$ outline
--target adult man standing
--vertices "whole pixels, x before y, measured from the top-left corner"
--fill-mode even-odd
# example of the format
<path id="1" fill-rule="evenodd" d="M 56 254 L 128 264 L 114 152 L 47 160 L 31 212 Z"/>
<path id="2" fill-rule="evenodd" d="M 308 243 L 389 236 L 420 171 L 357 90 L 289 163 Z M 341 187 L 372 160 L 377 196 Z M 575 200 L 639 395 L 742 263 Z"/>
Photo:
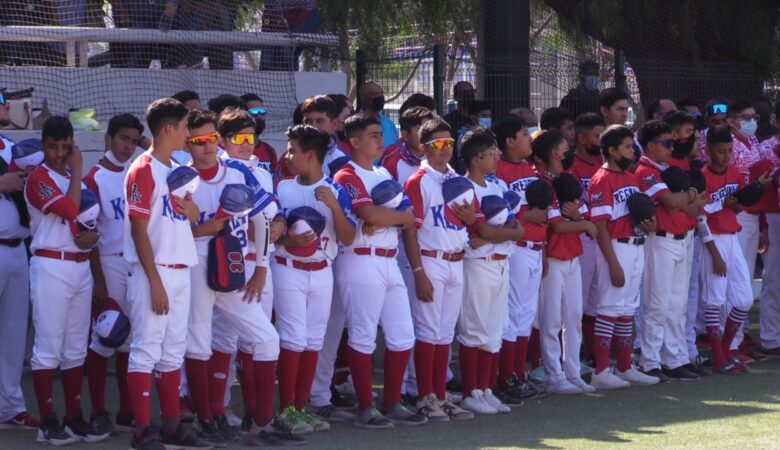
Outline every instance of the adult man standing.
<path id="1" fill-rule="evenodd" d="M 382 113 L 385 103 L 385 97 L 382 87 L 377 83 L 373 81 L 369 81 L 362 85 L 359 90 L 360 106 L 362 111 L 375 118 L 380 122 L 382 131 L 385 148 L 396 143 L 399 138 L 397 128 L 391 119 Z"/>
<path id="2" fill-rule="evenodd" d="M 452 130 L 456 132 L 466 125 L 474 125 L 469 110 L 470 103 L 474 100 L 475 94 L 475 90 L 472 84 L 466 81 L 459 81 L 453 87 L 453 98 L 457 103 L 457 107 L 454 111 L 450 112 L 443 117 L 445 121 L 449 124 Z"/>
<path id="3" fill-rule="evenodd" d="M 592 112 L 598 112 L 599 108 L 599 92 L 598 88 L 599 80 L 599 65 L 593 60 L 584 61 L 579 64 L 578 76 L 579 82 L 575 88 L 570 90 L 566 96 L 561 100 L 560 107 L 568 110 L 576 117 L 583 113 Z"/>

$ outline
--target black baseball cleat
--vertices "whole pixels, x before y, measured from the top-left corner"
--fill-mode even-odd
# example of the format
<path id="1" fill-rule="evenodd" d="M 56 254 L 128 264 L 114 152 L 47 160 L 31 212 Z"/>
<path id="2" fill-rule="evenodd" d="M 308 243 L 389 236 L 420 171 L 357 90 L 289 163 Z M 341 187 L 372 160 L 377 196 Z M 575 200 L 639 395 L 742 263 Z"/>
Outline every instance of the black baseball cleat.
<path id="1" fill-rule="evenodd" d="M 80 408 L 72 420 L 63 420 L 63 426 L 66 433 L 75 439 L 91 443 L 103 441 L 109 437 L 111 431 L 105 427 L 105 425 L 92 420 L 89 423 L 84 419 L 82 410 Z"/>
<path id="2" fill-rule="evenodd" d="M 225 415 L 221 415 L 214 418 L 214 422 L 218 431 L 226 443 L 227 442 L 232 442 L 238 439 L 239 435 L 238 430 L 234 427 L 230 425 L 226 416 Z"/>
<path id="3" fill-rule="evenodd" d="M 114 427 L 116 431 L 134 431 L 136 426 L 134 418 L 131 412 L 125 414 L 121 413 L 117 413 L 115 422 Z"/>
<path id="4" fill-rule="evenodd" d="M 114 434 L 118 431 L 114 425 L 111 421 L 109 413 L 106 411 L 103 411 L 96 413 L 91 416 L 90 423 L 94 422 L 96 429 L 107 430 L 110 434 Z"/>
<path id="5" fill-rule="evenodd" d="M 663 373 L 669 378 L 674 380 L 678 380 L 687 381 L 696 380 L 700 379 L 699 375 L 694 372 L 687 369 L 685 365 L 672 369 L 663 369 Z"/>
<path id="6" fill-rule="evenodd" d="M 213 421 L 199 421 L 199 429 L 197 434 L 198 438 L 211 444 L 215 447 L 220 448 L 226 447 L 226 442 L 220 433 L 216 425 Z"/>
<path id="7" fill-rule="evenodd" d="M 334 387 L 331 387 L 331 400 L 332 404 L 338 408 L 347 409 L 352 409 L 356 408 L 358 404 L 356 399 L 351 397 L 346 396 Z"/>
<path id="8" fill-rule="evenodd" d="M 164 430 L 160 432 L 160 442 L 168 449 L 192 450 L 213 449 L 214 445 L 206 441 L 199 438 L 190 431 L 186 430 L 180 422 L 175 432 L 171 434 L 167 434 Z"/>
<path id="9" fill-rule="evenodd" d="M 38 430 L 37 441 L 40 442 L 57 446 L 69 445 L 79 441 L 66 433 L 55 413 L 51 413 L 46 417 L 43 420 Z"/>
<path id="10" fill-rule="evenodd" d="M 130 450 L 165 450 L 166 448 L 159 440 L 158 436 L 159 430 L 148 425 L 139 437 L 136 433 L 132 434 Z"/>
<path id="11" fill-rule="evenodd" d="M 659 383 L 667 383 L 671 381 L 667 374 L 659 368 L 655 368 L 647 371 L 642 371 L 642 373 L 648 376 L 654 377 L 659 379 Z"/>

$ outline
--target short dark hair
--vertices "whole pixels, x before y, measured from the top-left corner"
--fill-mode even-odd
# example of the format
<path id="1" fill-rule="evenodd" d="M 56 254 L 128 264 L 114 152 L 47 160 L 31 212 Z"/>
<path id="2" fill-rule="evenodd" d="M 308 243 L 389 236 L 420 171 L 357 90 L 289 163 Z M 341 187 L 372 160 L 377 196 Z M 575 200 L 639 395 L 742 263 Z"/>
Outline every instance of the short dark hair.
<path id="1" fill-rule="evenodd" d="M 603 156 L 607 160 L 609 160 L 609 148 L 618 148 L 626 138 L 630 138 L 633 140 L 634 136 L 632 131 L 629 128 L 622 125 L 611 125 L 605 130 L 600 139 L 600 144 Z"/>
<path id="2" fill-rule="evenodd" d="M 431 142 L 434 133 L 447 131 L 452 137 L 452 130 L 448 123 L 438 116 L 427 121 L 423 122 L 419 129 L 418 134 L 421 143 Z"/>
<path id="3" fill-rule="evenodd" d="M 629 97 L 627 93 L 620 89 L 615 87 L 611 87 L 603 90 L 599 95 L 599 107 L 604 107 L 609 109 L 617 102 L 621 100 L 629 100 Z"/>
<path id="4" fill-rule="evenodd" d="M 543 130 L 560 129 L 567 120 L 574 122 L 574 117 L 570 111 L 564 108 L 558 107 L 552 107 L 543 111 L 540 118 L 540 128 Z"/>
<path id="5" fill-rule="evenodd" d="M 727 106 L 727 114 L 730 110 L 729 101 L 726 97 L 717 97 L 708 101 L 706 105 L 705 104 L 705 109 L 704 114 L 708 117 L 713 114 L 713 108 L 715 105 L 722 104 Z"/>
<path id="6" fill-rule="evenodd" d="M 640 145 L 644 148 L 653 140 L 664 134 L 670 134 L 672 131 L 671 127 L 662 120 L 649 120 L 642 125 L 638 131 L 637 135 Z"/>
<path id="7" fill-rule="evenodd" d="M 557 130 L 547 130 L 542 132 L 533 139 L 531 143 L 532 155 L 537 158 L 541 159 L 545 164 L 549 164 L 551 152 L 565 140 L 564 136 Z"/>
<path id="8" fill-rule="evenodd" d="M 183 90 L 176 93 L 171 97 L 177 100 L 182 103 L 189 101 L 195 100 L 200 101 L 200 97 L 199 97 L 198 93 L 192 90 Z"/>
<path id="9" fill-rule="evenodd" d="M 254 93 L 248 93 L 241 95 L 239 98 L 244 102 L 247 104 L 250 102 L 254 101 L 263 102 L 263 99 L 256 94 Z"/>
<path id="10" fill-rule="evenodd" d="M 145 117 L 151 133 L 153 136 L 157 136 L 164 126 L 169 125 L 176 125 L 186 117 L 189 111 L 182 103 L 175 99 L 171 98 L 163 98 L 153 101 L 147 108 Z"/>
<path id="11" fill-rule="evenodd" d="M 468 85 L 468 87 L 472 90 L 474 90 L 474 87 L 470 82 L 466 81 L 459 81 L 453 85 L 453 96 L 457 95 L 458 87 L 461 86 Z"/>
<path id="12" fill-rule="evenodd" d="M 144 131 L 144 127 L 138 119 L 134 115 L 127 113 L 123 113 L 114 116 L 110 119 L 107 128 L 107 132 L 112 138 L 115 137 L 118 132 L 123 129 L 137 129 L 141 135 Z"/>
<path id="13" fill-rule="evenodd" d="M 653 102 L 648 105 L 645 111 L 645 117 L 648 121 L 652 118 L 653 114 L 660 112 L 660 104 L 662 100 L 668 100 L 674 103 L 674 101 L 670 98 L 664 96 L 656 98 Z M 676 102 L 675 105 L 676 107 Z"/>
<path id="14" fill-rule="evenodd" d="M 496 146 L 497 145 L 495 135 L 490 129 L 479 126 L 471 128 L 465 132 L 460 141 L 460 154 L 465 167 L 469 167 L 471 161 L 484 151 Z"/>
<path id="15" fill-rule="evenodd" d="M 377 125 L 381 126 L 381 123 L 374 117 L 363 112 L 359 112 L 348 117 L 344 123 L 344 133 L 348 139 L 354 137 L 358 136 L 364 132 L 369 125 Z"/>
<path id="16" fill-rule="evenodd" d="M 498 121 L 493 125 L 492 130 L 496 137 L 498 147 L 502 152 L 506 151 L 506 141 L 508 138 L 512 138 L 520 131 L 527 126 L 524 120 L 518 116 L 512 115 L 508 115 Z"/>
<path id="17" fill-rule="evenodd" d="M 217 123 L 217 116 L 213 112 L 209 111 L 205 111 L 194 109 L 189 112 L 187 117 L 188 123 L 188 127 L 190 130 L 201 127 L 209 123 L 211 123 L 216 129 Z"/>
<path id="18" fill-rule="evenodd" d="M 240 97 L 230 94 L 223 94 L 208 100 L 208 109 L 218 115 L 220 115 L 226 108 L 231 107 L 247 110 L 247 105 Z"/>
<path id="19" fill-rule="evenodd" d="M 297 141 L 303 152 L 314 151 L 319 162 L 323 164 L 330 140 L 330 136 L 311 125 L 295 125 L 287 129 L 286 136 L 289 141 Z"/>
<path id="20" fill-rule="evenodd" d="M 707 132 L 707 136 L 706 141 L 708 146 L 710 147 L 720 143 L 728 143 L 733 142 L 733 137 L 730 128 L 727 126 L 717 126 L 709 128 Z"/>
<path id="21" fill-rule="evenodd" d="M 340 94 L 329 94 L 327 95 L 336 105 L 337 116 L 343 109 L 351 106 L 348 99 L 346 95 Z"/>
<path id="22" fill-rule="evenodd" d="M 414 93 L 403 102 L 398 111 L 399 117 L 403 116 L 404 112 L 411 108 L 416 107 L 423 107 L 430 110 L 435 112 L 437 108 L 436 107 L 435 100 L 431 97 L 427 95 L 420 93 Z"/>
<path id="23" fill-rule="evenodd" d="M 749 108 L 753 108 L 754 107 L 753 103 L 745 99 L 736 99 L 728 104 L 728 114 L 727 112 L 728 117 L 735 117 L 743 111 Z"/>
<path id="24" fill-rule="evenodd" d="M 221 136 L 228 137 L 236 134 L 242 130 L 242 129 L 249 128 L 255 129 L 256 122 L 246 110 L 232 107 L 224 110 L 218 117 L 216 127 Z"/>
<path id="25" fill-rule="evenodd" d="M 663 117 L 663 121 L 673 130 L 677 129 L 685 124 L 689 123 L 695 126 L 696 124 L 696 119 L 690 114 L 683 110 L 677 110 L 675 111 L 670 111 Z"/>
<path id="26" fill-rule="evenodd" d="M 586 133 L 590 131 L 594 128 L 598 126 L 606 127 L 606 123 L 602 115 L 591 112 L 581 114 L 577 117 L 574 123 L 575 129 L 575 134 L 582 134 Z"/>
<path id="27" fill-rule="evenodd" d="M 72 139 L 74 135 L 73 127 L 69 119 L 63 116 L 52 116 L 44 122 L 41 133 L 42 137 L 42 143 L 49 139 L 56 141 L 61 140 Z"/>
<path id="28" fill-rule="evenodd" d="M 422 123 L 437 116 L 432 110 L 422 106 L 413 106 L 405 111 L 400 117 L 399 120 L 400 129 L 409 132 L 416 126 L 422 125 Z"/>
<path id="29" fill-rule="evenodd" d="M 481 111 L 488 110 L 492 111 L 492 107 L 487 101 L 481 100 L 474 100 L 468 105 L 468 109 L 469 113 L 475 115 Z"/>
<path id="30" fill-rule="evenodd" d="M 293 121 L 293 125 L 298 125 L 303 124 L 303 120 L 302 107 L 303 103 L 299 103 L 294 110 L 292 119 Z"/>
<path id="31" fill-rule="evenodd" d="M 313 112 L 319 112 L 324 113 L 332 120 L 338 116 L 338 112 L 336 104 L 329 96 L 323 95 L 316 95 L 306 99 L 302 104 L 301 109 L 301 114 L 304 115 Z"/>

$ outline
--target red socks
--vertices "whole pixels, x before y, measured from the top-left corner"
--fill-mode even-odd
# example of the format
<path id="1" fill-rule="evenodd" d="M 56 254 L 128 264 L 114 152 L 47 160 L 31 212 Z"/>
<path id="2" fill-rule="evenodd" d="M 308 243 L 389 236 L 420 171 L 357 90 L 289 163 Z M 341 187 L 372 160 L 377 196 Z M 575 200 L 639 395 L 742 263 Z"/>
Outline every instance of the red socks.
<path id="1" fill-rule="evenodd" d="M 40 415 L 42 420 L 44 419 L 53 412 L 53 381 L 54 369 L 41 369 L 32 371 L 32 378 Z"/>
<path id="2" fill-rule="evenodd" d="M 535 369 L 541 365 L 541 343 L 539 334 L 539 330 L 536 328 L 532 328 L 531 334 L 528 343 L 528 358 L 531 364 L 531 369 Z"/>
<path id="3" fill-rule="evenodd" d="M 594 330 L 594 355 L 596 363 L 595 374 L 599 374 L 604 370 L 610 367 L 610 354 L 612 339 L 617 318 L 608 316 L 599 315 L 596 319 Z"/>
<path id="4" fill-rule="evenodd" d="M 713 362 L 713 367 L 714 371 L 718 371 L 723 368 L 727 361 L 724 350 L 720 327 L 720 308 L 716 306 L 707 306 L 705 310 L 705 324 L 708 338 L 712 352 Z"/>
<path id="5" fill-rule="evenodd" d="M 617 370 L 620 372 L 624 372 L 632 368 L 632 357 L 631 359 L 632 346 L 633 316 L 621 316 L 616 320 L 614 331 L 614 337 L 617 338 Z"/>
<path id="6" fill-rule="evenodd" d="M 584 351 L 585 357 L 586 359 L 590 358 L 594 356 L 594 344 L 595 340 L 594 333 L 595 327 L 596 317 L 588 315 L 583 315 L 582 320 L 582 331 Z"/>
<path id="7" fill-rule="evenodd" d="M 515 348 L 516 344 L 515 341 L 511 341 L 503 340 L 499 354 L 498 375 L 497 384 L 502 387 L 506 387 L 506 382 L 515 371 Z"/>
<path id="8" fill-rule="evenodd" d="M 305 350 L 301 355 L 295 391 L 295 405 L 298 410 L 308 406 L 311 389 L 315 375 L 318 357 L 318 351 Z"/>
<path id="9" fill-rule="evenodd" d="M 150 425 L 151 389 L 151 381 L 152 377 L 150 373 L 134 372 L 130 372 L 127 377 L 128 391 L 131 402 L 131 406 L 136 426 L 136 432 L 138 433 Z"/>
<path id="10" fill-rule="evenodd" d="M 282 348 L 281 347 L 278 363 L 279 392 L 280 402 L 280 409 L 282 411 L 293 404 L 294 400 L 299 368 L 302 352 L 296 352 Z"/>
<path id="11" fill-rule="evenodd" d="M 435 353 L 433 363 L 433 388 L 436 395 L 439 400 L 442 401 L 446 399 L 447 368 L 448 368 L 450 356 L 450 344 L 440 344 L 435 346 Z"/>
<path id="12" fill-rule="evenodd" d="M 500 353 L 492 353 L 493 357 L 492 361 L 490 377 L 489 382 L 489 388 L 494 389 L 496 387 L 499 368 L 500 357 Z"/>
<path id="13" fill-rule="evenodd" d="M 527 355 L 529 347 L 529 337 L 525 336 L 522 336 L 517 338 L 515 345 L 514 366 L 514 370 L 520 380 L 525 380 L 526 363 Z"/>
<path id="14" fill-rule="evenodd" d="M 728 316 L 724 327 L 724 331 L 722 339 L 723 352 L 727 355 L 730 351 L 731 344 L 734 338 L 739 331 L 742 325 L 747 318 L 748 314 L 748 311 L 735 308 L 732 308 Z"/>
<path id="15" fill-rule="evenodd" d="M 211 413 L 209 387 L 209 372 L 208 361 L 196 360 L 197 359 L 185 358 L 185 364 L 186 372 L 189 389 L 188 389 L 194 408 L 199 420 L 204 421 L 213 421 L 213 417 Z"/>
<path id="16" fill-rule="evenodd" d="M 459 359 L 461 370 L 461 376 L 463 384 L 463 393 L 464 397 L 470 396 L 472 391 L 473 390 L 478 388 L 478 362 L 480 350 L 475 347 L 469 347 L 462 345 L 459 348 Z M 488 370 L 490 366 L 488 365 Z"/>
<path id="17" fill-rule="evenodd" d="M 427 343 L 417 340 L 415 344 L 414 352 L 415 372 L 419 398 L 422 398 L 434 392 L 433 380 L 434 366 L 434 358 L 436 351 L 436 345 Z"/>
<path id="18" fill-rule="evenodd" d="M 275 381 L 277 361 L 253 361 L 252 366 L 254 390 L 255 395 L 253 399 L 254 407 L 254 419 L 256 424 L 261 427 L 266 426 L 273 418 L 273 405 Z"/>
<path id="19" fill-rule="evenodd" d="M 352 347 L 348 347 L 347 352 L 347 358 L 353 378 L 356 394 L 359 404 L 359 410 L 362 411 L 370 407 L 373 403 L 372 382 L 372 355 L 359 352 Z"/>
<path id="20" fill-rule="evenodd" d="M 106 411 L 105 402 L 105 397 L 107 373 L 108 359 L 90 349 L 89 348 L 86 359 L 85 368 L 87 373 L 88 385 L 90 395 L 91 407 L 91 413 L 94 415 L 99 412 Z M 119 374 L 117 374 L 117 379 L 119 382 Z"/>
<path id="21" fill-rule="evenodd" d="M 256 406 L 256 392 L 253 355 L 239 351 L 237 355 L 237 374 L 240 384 L 244 405 L 244 411 L 245 415 L 254 415 Z M 275 373 L 272 373 L 271 378 L 273 381 L 275 378 Z M 274 360 L 274 369 L 277 363 Z"/>
<path id="22" fill-rule="evenodd" d="M 169 431 L 167 428 L 168 424 L 172 426 L 178 425 L 180 413 L 179 395 L 181 379 L 181 369 L 168 372 L 158 372 L 156 380 L 157 391 L 161 407 L 161 414 L 163 421 L 163 426 Z M 191 394 L 195 389 L 190 389 Z"/>
<path id="23" fill-rule="evenodd" d="M 66 412 L 64 417 L 66 421 L 74 419 L 78 411 L 81 407 L 81 399 L 83 376 L 83 365 L 82 365 L 65 370 L 61 370 L 61 380 L 63 388 Z"/>
<path id="24" fill-rule="evenodd" d="M 386 350 L 384 357 L 384 398 L 383 405 L 385 409 L 389 409 L 400 402 L 401 392 L 401 388 L 403 381 L 403 377 L 407 367 L 411 353 L 411 349 L 403 351 L 396 351 Z"/>
<path id="25" fill-rule="evenodd" d="M 492 387 L 493 382 L 491 381 L 495 378 L 492 374 L 494 373 L 493 367 L 497 355 L 483 350 L 479 350 L 477 365 L 477 388 L 484 390 Z"/>
<path id="26" fill-rule="evenodd" d="M 115 352 L 115 370 L 117 386 L 119 393 L 119 413 L 126 415 L 132 412 L 129 394 L 128 391 L 128 383 L 127 379 L 128 375 L 129 353 L 125 352 Z"/>
<path id="27" fill-rule="evenodd" d="M 227 387 L 231 358 L 231 354 L 212 350 L 212 355 L 208 363 L 209 395 L 211 413 L 212 417 L 218 417 L 224 415 L 225 392 Z"/>

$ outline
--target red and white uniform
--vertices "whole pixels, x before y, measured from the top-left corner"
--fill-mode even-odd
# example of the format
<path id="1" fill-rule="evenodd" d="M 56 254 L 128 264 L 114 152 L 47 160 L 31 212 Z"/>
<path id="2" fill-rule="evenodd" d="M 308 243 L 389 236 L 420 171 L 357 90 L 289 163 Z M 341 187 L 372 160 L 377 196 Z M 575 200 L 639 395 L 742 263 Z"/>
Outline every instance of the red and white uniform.
<path id="1" fill-rule="evenodd" d="M 326 176 L 311 185 L 301 185 L 297 178 L 282 180 L 277 187 L 277 193 L 280 206 L 280 214 L 286 218 L 289 212 L 298 207 L 307 206 L 314 208 L 326 218 L 326 225 L 322 235 L 318 237 L 318 246 L 315 252 L 310 256 L 301 257 L 293 255 L 285 246 L 277 246 L 275 257 L 270 261 L 274 279 L 274 292 L 276 323 L 281 342 L 281 348 L 295 352 L 310 351 L 319 351 L 322 346 L 333 294 L 333 275 L 331 264 L 338 253 L 339 245 L 335 230 L 332 211 L 315 197 L 315 190 L 320 186 L 325 186 L 332 190 L 345 214 L 354 223 L 349 197 L 345 189 Z"/>
<path id="2" fill-rule="evenodd" d="M 92 277 L 88 261 L 88 251 L 79 249 L 74 242 L 75 220 L 78 214 L 78 208 L 66 194 L 70 183 L 70 176 L 57 173 L 44 164 L 37 168 L 28 176 L 25 187 L 25 196 L 31 220 L 32 241 L 31 248 L 33 256 L 30 262 L 30 297 L 33 308 L 33 321 L 36 332 L 31 363 L 33 370 L 59 368 L 64 370 L 82 365 L 86 356 L 92 293 Z"/>
<path id="3" fill-rule="evenodd" d="M 336 171 L 342 167 L 344 160 L 349 157 L 349 153 L 341 147 L 341 143 L 332 135 L 331 140 L 324 158 L 322 169 L 326 177 L 330 177 L 334 176 Z M 280 158 L 278 166 L 275 172 L 273 172 L 274 182 L 278 184 L 280 181 L 294 178 L 287 167 L 286 158 L 286 150 Z"/>
<path id="4" fill-rule="evenodd" d="M 182 364 L 186 347 L 187 327 L 190 305 L 190 268 L 198 264 L 197 252 L 190 224 L 186 217 L 175 212 L 173 208 L 166 179 L 169 172 L 177 165 L 174 161 L 170 167 L 156 159 L 150 152 L 145 152 L 136 159 L 129 169 L 125 182 L 126 210 L 123 256 L 132 264 L 128 285 L 128 299 L 131 305 L 131 322 L 133 333 L 128 372 L 151 373 L 153 369 L 161 373 L 178 371 Z M 147 232 L 151 245 L 157 270 L 169 300 L 169 313 L 162 315 L 155 314 L 152 309 L 149 280 L 140 264 L 130 229 L 131 218 L 146 220 L 148 224 Z"/>
<path id="5" fill-rule="evenodd" d="M 30 228 L 21 223 L 20 216 L 27 213 L 18 209 L 9 192 L 0 192 L 0 243 L 0 258 L 3 262 L 0 266 L 0 342 L 4 343 L 0 356 L 4 362 L 0 367 L 0 423 L 7 421 L 26 410 L 25 401 L 20 384 L 24 359 L 29 302 L 30 295 L 29 272 L 26 249 L 22 241 L 30 235 Z M 0 134 L 0 174 L 6 173 L 11 165 L 13 141 Z M 14 196 L 23 195 L 23 192 L 15 192 Z"/>
<path id="6" fill-rule="evenodd" d="M 700 269 L 702 280 L 702 295 L 707 306 L 722 306 L 728 304 L 728 309 L 735 308 L 747 310 L 752 306 L 753 298 L 750 273 L 736 234 L 742 229 L 737 219 L 737 214 L 730 208 L 724 206 L 725 199 L 733 195 L 746 184 L 743 176 L 734 165 L 729 164 L 725 172 L 721 174 L 713 172 L 709 166 L 702 169 L 707 185 L 706 193 L 707 201 L 704 210 L 714 243 L 727 266 L 726 277 L 714 274 L 712 260 L 708 249 L 704 251 Z"/>
<path id="7" fill-rule="evenodd" d="M 380 164 L 389 171 L 393 179 L 397 181 L 402 185 L 416 172 L 419 170 L 420 164 L 423 158 L 419 158 L 412 154 L 407 145 L 404 141 L 398 141 L 397 146 L 393 151 L 388 150 L 382 158 Z"/>
<path id="8" fill-rule="evenodd" d="M 595 285 L 596 273 L 596 260 L 599 249 L 596 240 L 592 238 L 583 232 L 580 236 L 583 251 L 579 258 L 581 271 L 583 304 L 583 314 L 590 316 L 595 316 L 597 300 Z M 574 162 L 568 171 L 579 180 L 583 188 L 583 198 L 588 205 L 589 203 L 588 190 L 593 177 L 603 163 L 603 158 L 599 155 L 593 157 L 594 163 L 587 163 L 575 154 Z"/>
<path id="9" fill-rule="evenodd" d="M 266 142 L 259 140 L 254 150 L 253 154 L 257 159 L 258 166 L 260 167 L 270 174 L 276 172 L 279 162 L 275 148 Z"/>
<path id="10" fill-rule="evenodd" d="M 646 371 L 663 367 L 673 369 L 689 363 L 689 357 L 685 340 L 685 321 L 680 320 L 685 314 L 688 297 L 688 286 L 693 255 L 693 246 L 690 216 L 682 209 L 670 211 L 660 204 L 659 197 L 670 191 L 662 178 L 662 173 L 666 167 L 643 155 L 635 172 L 641 189 L 656 202 L 656 231 L 648 236 L 645 251 L 645 266 L 643 284 L 641 327 L 640 339 L 642 351 L 640 366 Z"/>
<path id="11" fill-rule="evenodd" d="M 772 177 L 774 182 L 767 188 L 765 217 L 770 238 L 768 249 L 762 256 L 764 267 L 762 287 L 760 295 L 761 304 L 760 325 L 762 345 L 766 348 L 774 349 L 780 347 L 780 244 L 775 236 L 780 236 L 780 184 L 777 179 L 780 171 L 780 140 L 775 136 L 761 143 L 760 149 L 761 159 L 770 162 L 773 169 Z"/>
<path id="12" fill-rule="evenodd" d="M 607 221 L 607 227 L 617 259 L 624 272 L 625 284 L 621 287 L 612 286 L 608 264 L 601 251 L 597 255 L 596 279 L 598 304 L 596 314 L 610 317 L 633 316 L 638 303 L 638 296 L 644 263 L 644 245 L 636 245 L 639 241 L 628 212 L 627 199 L 634 193 L 642 191 L 635 175 L 628 172 L 616 172 L 601 167 L 592 179 L 589 191 L 591 215 L 591 221 L 596 222 L 603 220 Z M 625 239 L 629 242 L 619 242 Z"/>
<path id="13" fill-rule="evenodd" d="M 97 224 L 97 230 L 100 234 L 98 245 L 100 257 L 100 262 L 106 283 L 107 292 L 109 297 L 114 300 L 124 313 L 130 317 L 130 306 L 127 300 L 128 274 L 130 270 L 130 264 L 124 259 L 123 255 L 125 224 L 125 207 L 124 182 L 127 172 L 125 167 L 115 170 L 106 167 L 99 162 L 94 166 L 83 180 L 84 184 L 95 194 L 100 204 L 100 213 Z M 101 356 L 110 357 L 115 350 L 102 345 L 93 329 L 93 337 L 90 343 L 90 348 Z M 129 353 L 131 339 L 129 336 L 127 341 L 116 350 Z"/>

